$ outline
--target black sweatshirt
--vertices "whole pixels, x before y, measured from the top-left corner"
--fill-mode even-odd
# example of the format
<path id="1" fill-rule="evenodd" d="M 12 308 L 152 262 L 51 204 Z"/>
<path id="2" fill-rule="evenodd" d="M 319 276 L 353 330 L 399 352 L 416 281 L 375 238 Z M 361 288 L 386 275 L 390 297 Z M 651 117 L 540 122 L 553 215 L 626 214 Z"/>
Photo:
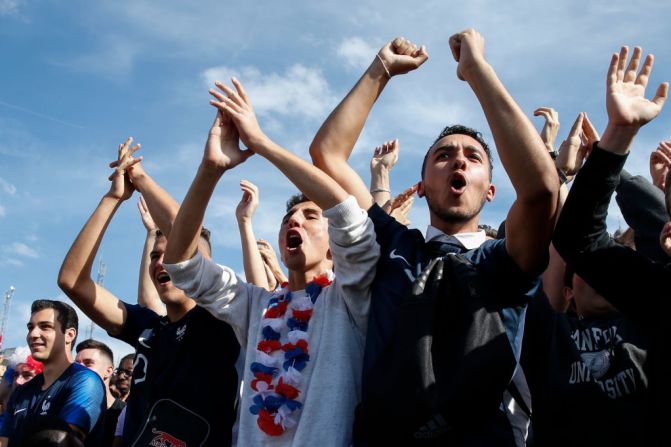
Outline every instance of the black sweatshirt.
<path id="1" fill-rule="evenodd" d="M 606 232 L 606 219 L 609 202 L 619 182 L 619 176 L 627 157 L 607 152 L 596 146 L 576 178 L 558 221 L 553 238 L 554 245 L 565 261 L 591 286 L 618 309 L 621 313 L 649 330 L 649 348 L 645 368 L 648 379 L 648 427 L 642 435 L 647 440 L 646 445 L 656 444 L 658 439 L 666 439 L 666 426 L 671 416 L 671 388 L 664 384 L 671 376 L 671 369 L 663 359 L 671 351 L 666 343 L 669 312 L 669 298 L 671 294 L 671 263 L 656 263 L 646 256 L 614 242 Z"/>

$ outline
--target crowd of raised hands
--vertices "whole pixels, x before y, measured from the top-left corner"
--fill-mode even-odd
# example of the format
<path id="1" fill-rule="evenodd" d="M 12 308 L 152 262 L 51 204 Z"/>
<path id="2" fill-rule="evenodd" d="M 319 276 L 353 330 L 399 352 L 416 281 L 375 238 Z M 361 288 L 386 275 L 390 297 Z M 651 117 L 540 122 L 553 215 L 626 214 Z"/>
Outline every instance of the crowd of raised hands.
<path id="1" fill-rule="evenodd" d="M 174 439 L 201 445 L 469 445 L 657 445 L 671 411 L 666 408 L 671 391 L 667 385 L 666 298 L 671 290 L 671 141 L 663 141 L 650 153 L 649 179 L 622 169 L 637 133 L 660 114 L 668 93 L 668 83 L 660 84 L 651 100 L 645 94 L 655 59 L 637 47 L 614 53 L 606 72 L 607 127 L 599 134 L 585 110 L 580 110 L 561 143 L 559 115 L 550 105 L 537 108 L 532 115 L 545 119 L 540 133 L 504 86 L 485 56 L 485 38 L 473 28 L 454 34 L 440 56 L 455 59 L 457 78 L 468 83 L 481 107 L 494 140 L 489 148 L 481 133 L 462 125 L 448 125 L 428 147 L 417 181 L 392 193 L 391 172 L 403 154 L 395 134 L 370 151 L 370 184 L 348 162 L 374 103 L 394 77 L 415 71 L 429 59 L 427 49 L 399 36 L 383 46 L 348 94 L 327 117 L 311 143 L 309 162 L 280 146 L 264 132 L 241 80 L 216 81 L 209 91 L 215 114 L 195 178 L 180 205 L 147 173 L 131 137 L 119 146 L 110 186 L 70 249 L 59 274 L 58 284 L 97 325 L 137 348 L 131 396 L 120 432 L 122 446 L 166 432 Z M 243 165 L 252 156 L 263 157 L 301 191 L 289 200 L 279 228 L 278 247 L 255 236 L 253 222 L 258 206 L 267 206 L 257 185 L 243 178 L 229 196 L 242 194 L 234 213 L 240 234 L 244 278 L 216 263 L 203 222 L 208 204 L 222 175 L 254 178 Z M 138 190 L 138 209 L 146 233 L 136 305 L 124 301 L 91 279 L 92 262 L 115 211 Z M 480 209 L 494 198 L 492 155 L 494 148 L 516 194 L 504 222 L 480 222 Z M 427 200 L 430 224 L 425 234 L 411 227 L 410 214 L 415 198 Z M 606 219 L 613 192 L 628 228 L 613 236 L 607 232 Z M 213 360 L 206 375 L 195 380 L 188 376 L 203 355 Z M 184 417 L 184 427 L 176 427 L 170 415 Z"/>

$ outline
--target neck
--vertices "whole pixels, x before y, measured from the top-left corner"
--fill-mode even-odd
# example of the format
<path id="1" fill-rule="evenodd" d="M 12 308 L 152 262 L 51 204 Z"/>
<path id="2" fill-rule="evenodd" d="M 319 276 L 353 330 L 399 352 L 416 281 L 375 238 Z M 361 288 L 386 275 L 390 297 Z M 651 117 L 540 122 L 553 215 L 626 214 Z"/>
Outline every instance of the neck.
<path id="1" fill-rule="evenodd" d="M 109 379 L 105 381 L 104 381 L 106 393 L 106 397 L 107 407 L 109 409 L 115 401 L 115 397 L 111 394 L 109 387 Z"/>
<path id="2" fill-rule="evenodd" d="M 288 270 L 288 287 L 290 291 L 303 290 L 306 286 L 309 283 L 317 276 L 326 272 L 330 267 L 322 263 L 321 263 L 316 266 L 303 271 L 304 270 Z"/>
<path id="3" fill-rule="evenodd" d="M 48 360 L 48 362 L 43 362 L 44 389 L 48 388 L 54 381 L 60 377 L 63 373 L 73 362 L 66 357 L 68 356 L 62 356 L 61 358 L 53 360 Z"/>
<path id="4" fill-rule="evenodd" d="M 171 323 L 179 320 L 191 310 L 196 306 L 195 300 L 189 299 L 181 303 L 166 304 L 166 310 L 167 316 Z"/>
<path id="5" fill-rule="evenodd" d="M 470 219 L 465 221 L 446 221 L 437 217 L 432 212 L 430 221 L 432 226 L 438 229 L 448 235 L 453 235 L 461 233 L 467 233 L 476 232 L 480 229 L 478 227 L 479 221 L 479 214 Z"/>

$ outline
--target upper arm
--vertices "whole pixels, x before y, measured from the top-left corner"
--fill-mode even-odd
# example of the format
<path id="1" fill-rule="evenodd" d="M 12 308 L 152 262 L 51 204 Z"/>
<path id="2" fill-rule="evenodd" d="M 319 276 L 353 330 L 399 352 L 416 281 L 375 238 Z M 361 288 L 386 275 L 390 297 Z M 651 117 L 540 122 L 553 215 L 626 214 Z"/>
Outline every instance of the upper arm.
<path id="1" fill-rule="evenodd" d="M 81 310 L 98 325 L 112 335 L 118 334 L 122 329 L 127 317 L 127 312 L 125 304 L 117 297 L 109 291 L 91 280 L 80 283 L 71 290 L 65 292 Z"/>
<path id="2" fill-rule="evenodd" d="M 4 437 L 0 437 L 0 447 L 6 447 L 8 444 L 8 438 Z"/>
<path id="3" fill-rule="evenodd" d="M 540 274 L 548 264 L 548 251 L 551 240 L 555 217 L 555 203 L 540 197 L 539 199 L 529 201 L 515 200 L 507 216 L 505 233 L 506 249 L 508 253 L 522 271 L 531 274 Z"/>
<path id="4" fill-rule="evenodd" d="M 339 184 L 348 194 L 355 197 L 360 207 L 365 210 L 369 209 L 374 203 L 373 198 L 367 186 L 357 172 L 351 167 L 346 159 L 332 154 L 320 152 L 318 156 L 312 155 L 313 163 Z"/>
<path id="5" fill-rule="evenodd" d="M 59 413 L 59 417 L 68 424 L 75 427 L 80 432 L 84 435 L 91 432 L 102 412 L 106 397 L 103 383 L 97 375 L 91 374 L 89 370 L 78 372 L 73 382 L 67 399 Z"/>

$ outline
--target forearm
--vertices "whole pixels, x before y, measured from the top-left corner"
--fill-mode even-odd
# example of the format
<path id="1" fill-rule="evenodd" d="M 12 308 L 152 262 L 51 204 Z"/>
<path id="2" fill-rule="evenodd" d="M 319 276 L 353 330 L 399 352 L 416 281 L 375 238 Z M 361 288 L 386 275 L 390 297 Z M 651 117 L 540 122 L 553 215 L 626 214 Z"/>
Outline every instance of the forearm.
<path id="1" fill-rule="evenodd" d="M 583 167 L 577 175 L 570 193 L 567 198 L 557 224 L 553 238 L 553 242 L 558 252 L 568 264 L 572 264 L 577 256 L 582 252 L 614 244 L 607 233 L 606 220 L 609 203 L 613 193 L 619 181 L 619 174 L 626 160 L 626 156 L 611 153 L 601 148 L 601 143 L 594 149 Z"/>
<path id="2" fill-rule="evenodd" d="M 533 201 L 537 199 L 556 201 L 559 183 L 554 165 L 540 137 L 532 124 L 505 88 L 490 65 L 484 62 L 468 72 L 466 79 L 474 92 L 481 105 L 493 135 L 500 159 L 515 189 L 518 200 L 526 200 Z"/>
<path id="3" fill-rule="evenodd" d="M 347 192 L 336 183 L 330 176 L 326 175 L 323 171 L 276 144 L 267 137 L 255 143 L 254 152 L 264 157 L 274 165 L 304 194 L 323 209 L 328 209 L 344 201 L 348 196 Z"/>
<path id="4" fill-rule="evenodd" d="M 389 172 L 386 167 L 380 165 L 371 169 L 371 178 L 370 191 L 374 202 L 383 208 L 392 198 L 390 188 Z"/>
<path id="5" fill-rule="evenodd" d="M 247 282 L 266 289 L 270 289 L 266 275 L 263 261 L 258 248 L 251 221 L 238 220 L 238 224 L 241 240 L 243 259 L 243 264 L 246 280 Z"/>
<path id="6" fill-rule="evenodd" d="M 120 205 L 121 201 L 105 195 L 76 238 L 66 256 L 61 267 L 58 278 L 58 284 L 67 294 L 71 293 L 83 283 L 92 281 L 91 276 L 92 266 L 104 234 L 113 216 Z M 87 303 L 74 302 L 79 306 L 87 306 Z"/>
<path id="7" fill-rule="evenodd" d="M 151 279 L 149 272 L 149 266 L 151 261 L 150 254 L 154 245 L 156 237 L 156 230 L 148 230 L 146 237 L 141 260 L 139 273 L 138 294 L 137 303 L 141 306 L 148 308 L 160 315 L 166 315 L 166 310 L 164 305 L 161 301 L 155 286 Z"/>
<path id="8" fill-rule="evenodd" d="M 330 158 L 336 158 L 342 160 L 348 159 L 361 132 L 368 116 L 374 104 L 389 80 L 381 61 L 376 57 L 363 75 L 349 93 L 331 113 L 318 131 L 310 147 L 310 153 L 315 164 L 329 174 L 329 166 L 326 160 Z"/>
<path id="9" fill-rule="evenodd" d="M 211 169 L 201 165 L 191 185 L 175 219 L 164 256 L 164 263 L 175 264 L 192 258 L 197 251 L 201 228 L 207 206 L 219 179 L 225 171 Z"/>
<path id="10" fill-rule="evenodd" d="M 159 229 L 167 236 L 170 234 L 173 223 L 179 210 L 179 205 L 175 199 L 165 190 L 149 176 L 145 173 L 133 179 L 134 186 L 138 189 L 144 198 L 151 215 Z"/>

